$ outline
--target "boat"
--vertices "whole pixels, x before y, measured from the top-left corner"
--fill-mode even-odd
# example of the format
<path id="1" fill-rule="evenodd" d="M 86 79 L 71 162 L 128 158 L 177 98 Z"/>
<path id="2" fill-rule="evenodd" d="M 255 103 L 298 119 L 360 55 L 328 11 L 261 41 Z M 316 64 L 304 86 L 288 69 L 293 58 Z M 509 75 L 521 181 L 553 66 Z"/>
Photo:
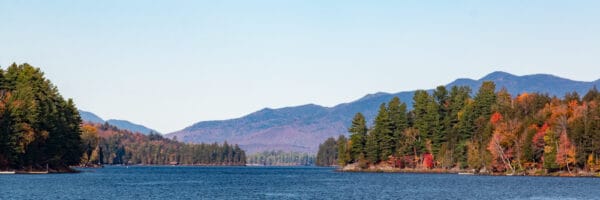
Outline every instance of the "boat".
<path id="1" fill-rule="evenodd" d="M 458 175 L 474 175 L 474 173 L 463 172 L 459 172 L 461 173 L 458 173 Z"/>
<path id="2" fill-rule="evenodd" d="M 15 171 L 0 171 L 0 174 L 15 174 Z"/>

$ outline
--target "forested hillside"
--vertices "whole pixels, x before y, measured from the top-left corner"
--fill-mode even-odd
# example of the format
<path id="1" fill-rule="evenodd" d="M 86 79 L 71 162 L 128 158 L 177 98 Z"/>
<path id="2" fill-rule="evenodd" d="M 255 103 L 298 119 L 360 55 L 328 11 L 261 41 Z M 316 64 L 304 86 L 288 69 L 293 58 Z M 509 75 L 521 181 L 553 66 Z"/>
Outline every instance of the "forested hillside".
<path id="1" fill-rule="evenodd" d="M 13 64 L 5 70 L 0 69 L 0 171 L 39 171 L 48 169 L 53 172 L 57 171 L 62 172 L 72 171 L 68 166 L 81 165 L 87 166 L 105 164 L 178 164 L 201 165 L 245 165 L 246 160 L 245 152 L 236 145 L 222 144 L 187 144 L 173 140 L 164 138 L 159 134 L 144 135 L 122 130 L 108 124 L 83 124 L 78 111 L 71 99 L 65 100 L 59 93 L 57 88 L 48 80 L 44 76 L 40 69 L 26 64 L 19 65 Z"/>
<path id="2" fill-rule="evenodd" d="M 236 145 L 222 144 L 187 144 L 163 137 L 159 134 L 153 133 L 149 135 L 122 130 L 106 123 L 104 124 L 84 124 L 82 130 L 83 130 L 82 137 L 84 145 L 84 153 L 81 161 L 82 165 L 113 164 L 124 164 L 163 165 L 172 164 L 195 165 L 245 165 L 246 161 L 246 157 L 245 152 Z"/>
<path id="3" fill-rule="evenodd" d="M 478 172 L 517 174 L 544 174 L 560 171 L 571 174 L 575 172 L 594 172 L 600 169 L 598 159 L 600 155 L 600 92 L 594 87 L 582 97 L 576 92 L 568 93 L 562 98 L 536 93 L 523 93 L 514 97 L 504 88 L 497 92 L 494 82 L 484 82 L 474 97 L 470 96 L 471 88 L 454 86 L 449 91 L 443 85 L 430 93 L 426 91 L 416 91 L 413 98 L 413 109 L 408 112 L 406 104 L 395 98 L 386 104 L 381 104 L 373 126 L 368 129 L 365 117 L 360 113 L 356 114 L 349 129 L 350 137 L 347 141 L 343 138 L 325 142 L 322 146 L 323 151 L 336 151 L 337 156 L 328 155 L 328 159 L 335 158 L 340 165 L 349 165 L 360 168 L 372 168 L 378 165 L 387 165 L 396 168 L 409 168 L 472 169 Z M 330 147 L 335 144 L 337 148 Z"/>
<path id="4" fill-rule="evenodd" d="M 47 166 L 52 170 L 65 171 L 69 170 L 68 166 L 78 164 L 82 153 L 80 134 L 80 127 L 81 119 L 74 104 L 71 99 L 66 100 L 59 94 L 58 90 L 44 75 L 39 69 L 26 64 L 19 65 L 13 64 L 5 70 L 0 69 L 0 170 L 45 170 Z"/>

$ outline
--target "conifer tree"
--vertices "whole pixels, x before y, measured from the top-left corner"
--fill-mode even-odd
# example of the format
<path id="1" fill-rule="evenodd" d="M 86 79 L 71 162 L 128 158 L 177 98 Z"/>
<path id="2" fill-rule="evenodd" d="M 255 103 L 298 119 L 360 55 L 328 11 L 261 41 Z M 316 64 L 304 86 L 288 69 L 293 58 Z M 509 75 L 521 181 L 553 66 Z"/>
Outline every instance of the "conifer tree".
<path id="1" fill-rule="evenodd" d="M 374 137 L 378 144 L 378 153 L 380 157 L 379 160 L 385 160 L 392 154 L 395 147 L 395 141 L 393 137 L 392 122 L 389 115 L 387 108 L 385 104 L 381 104 L 379 110 L 378 114 L 375 120 L 373 129 L 371 133 L 372 133 Z"/>
<path id="2" fill-rule="evenodd" d="M 387 108 L 391 122 L 392 138 L 395 144 L 393 151 L 392 149 L 393 154 L 400 153 L 404 152 L 398 152 L 402 147 L 403 133 L 406 128 L 408 128 L 407 107 L 405 103 L 401 102 L 398 97 L 394 97 L 389 103 Z"/>
<path id="3" fill-rule="evenodd" d="M 348 146 L 348 142 L 347 138 L 343 135 L 340 135 L 337 140 L 337 144 L 338 160 L 338 165 L 340 166 L 344 166 L 350 162 L 350 154 Z"/>
<path id="4" fill-rule="evenodd" d="M 365 117 L 361 113 L 357 113 L 354 117 L 352 121 L 351 127 L 349 128 L 351 145 L 351 154 L 350 159 L 355 162 L 357 162 L 361 154 L 363 154 L 363 158 L 366 152 L 365 148 L 367 136 L 367 127 Z"/>

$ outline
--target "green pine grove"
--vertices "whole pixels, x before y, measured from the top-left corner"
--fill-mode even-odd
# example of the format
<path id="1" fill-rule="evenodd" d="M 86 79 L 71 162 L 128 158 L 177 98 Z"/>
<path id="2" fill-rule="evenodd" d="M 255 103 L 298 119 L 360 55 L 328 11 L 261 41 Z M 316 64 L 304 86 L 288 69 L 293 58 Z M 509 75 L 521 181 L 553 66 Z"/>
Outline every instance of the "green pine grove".
<path id="1" fill-rule="evenodd" d="M 19 65 L 13 64 L 5 70 L 0 70 L 0 170 L 15 169 L 33 170 L 46 169 L 47 164 L 50 168 L 64 170 L 69 166 L 78 164 L 83 152 L 81 146 L 80 129 L 81 119 L 72 99 L 66 100 L 58 93 L 58 89 L 49 81 L 39 69 L 26 64 Z"/>

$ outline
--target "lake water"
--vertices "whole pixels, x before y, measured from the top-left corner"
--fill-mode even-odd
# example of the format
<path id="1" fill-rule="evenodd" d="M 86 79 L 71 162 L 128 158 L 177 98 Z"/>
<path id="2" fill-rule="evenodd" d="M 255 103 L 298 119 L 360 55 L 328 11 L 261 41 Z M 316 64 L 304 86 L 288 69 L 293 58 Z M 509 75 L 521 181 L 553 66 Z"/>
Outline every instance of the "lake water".
<path id="1" fill-rule="evenodd" d="M 100 169 L 83 169 L 84 173 L 72 174 L 25 175 L 0 175 L 0 199 L 166 199 L 535 199 L 600 199 L 600 179 L 596 178 L 519 177 L 466 176 L 446 174 L 395 174 L 373 173 L 339 173 L 330 168 L 304 167 L 139 167 L 108 167 Z"/>

